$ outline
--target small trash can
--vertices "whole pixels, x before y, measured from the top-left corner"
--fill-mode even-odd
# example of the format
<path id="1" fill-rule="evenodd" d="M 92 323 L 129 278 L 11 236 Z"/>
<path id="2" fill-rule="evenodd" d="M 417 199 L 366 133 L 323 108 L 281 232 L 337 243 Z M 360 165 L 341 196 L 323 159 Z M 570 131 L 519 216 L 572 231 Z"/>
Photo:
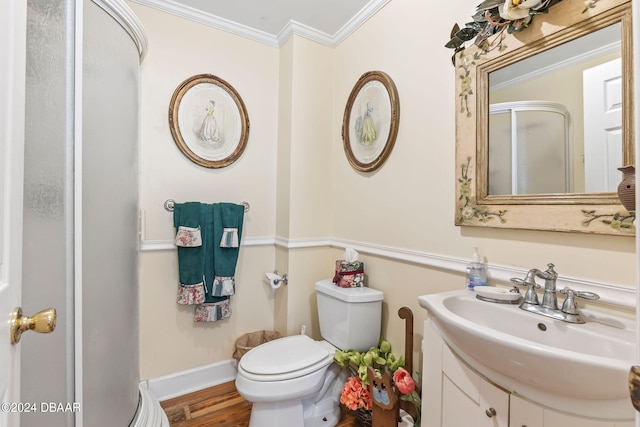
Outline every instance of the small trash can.
<path id="1" fill-rule="evenodd" d="M 246 353 L 253 348 L 259 345 L 282 337 L 280 333 L 276 331 L 262 330 L 243 334 L 236 340 L 233 357 L 237 362 Z"/>

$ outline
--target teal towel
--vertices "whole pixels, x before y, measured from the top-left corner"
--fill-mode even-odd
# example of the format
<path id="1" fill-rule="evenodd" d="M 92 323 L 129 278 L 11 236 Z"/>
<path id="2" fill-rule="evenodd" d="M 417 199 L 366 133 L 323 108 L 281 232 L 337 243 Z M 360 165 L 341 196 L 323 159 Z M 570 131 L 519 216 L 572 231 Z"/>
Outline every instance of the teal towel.
<path id="1" fill-rule="evenodd" d="M 202 241 L 203 239 L 204 255 L 204 267 L 203 272 L 205 279 L 205 288 L 206 292 L 205 297 L 205 303 L 216 303 L 230 298 L 228 296 L 215 296 L 212 294 L 212 290 L 215 279 L 214 263 L 215 249 L 216 243 L 214 237 L 214 231 L 216 227 L 214 223 L 214 204 L 203 204 Z"/>
<path id="2" fill-rule="evenodd" d="M 233 228 L 237 229 L 238 241 L 241 240 L 244 216 L 244 206 L 230 203 L 219 203 L 211 205 L 211 211 L 212 227 L 207 227 L 207 235 L 206 240 L 212 242 L 212 262 L 210 265 L 207 258 L 205 262 L 205 271 L 207 295 L 206 293 L 205 303 L 212 302 L 217 302 L 229 297 L 223 296 L 235 292 L 235 281 L 234 277 L 239 253 L 239 247 L 221 247 L 223 234 L 225 228 Z"/>
<path id="3" fill-rule="evenodd" d="M 200 228 L 202 245 L 197 247 L 178 247 L 178 257 L 180 285 L 191 285 L 204 282 L 205 290 L 205 303 L 216 303 L 227 300 L 235 291 L 235 271 L 240 247 L 221 247 L 221 241 L 225 228 L 237 228 L 237 240 L 241 240 L 244 215 L 244 206 L 229 203 L 207 204 L 196 202 L 188 202 L 183 204 L 175 203 L 174 208 L 174 226 L 176 230 L 181 226 Z"/>
<path id="4" fill-rule="evenodd" d="M 196 247 L 178 247 L 179 275 L 180 285 L 193 285 L 203 282 L 205 245 L 203 240 L 203 245 Z M 174 225 L 177 231 L 179 226 L 184 226 L 197 228 L 201 226 L 203 210 L 204 205 L 198 202 L 189 202 L 181 204 L 178 203 L 174 204 Z"/>
<path id="5" fill-rule="evenodd" d="M 221 247 L 223 232 L 223 228 L 237 228 L 238 240 L 240 242 L 242 233 L 244 214 L 244 206 L 230 203 L 220 203 L 214 205 L 213 211 L 214 219 L 214 242 L 216 242 L 214 249 L 215 255 L 214 254 L 215 272 L 217 276 L 229 277 L 235 275 L 235 270 L 239 253 L 239 247 Z"/>

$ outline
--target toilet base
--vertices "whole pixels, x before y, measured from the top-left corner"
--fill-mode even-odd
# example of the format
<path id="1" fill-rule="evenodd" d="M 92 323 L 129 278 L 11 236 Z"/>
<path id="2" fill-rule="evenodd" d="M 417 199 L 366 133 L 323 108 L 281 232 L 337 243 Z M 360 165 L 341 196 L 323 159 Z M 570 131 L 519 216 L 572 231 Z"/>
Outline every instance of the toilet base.
<path id="1" fill-rule="evenodd" d="M 303 408 L 301 400 L 293 400 L 289 401 L 264 403 L 258 402 L 252 405 L 249 427 L 271 427 L 294 426 L 304 426 Z"/>
<path id="2" fill-rule="evenodd" d="M 254 403 L 252 407 L 250 422 L 249 427 L 281 427 L 285 426 L 324 427 L 334 427 L 340 420 L 341 412 L 334 399 L 328 397 L 316 403 L 309 403 L 309 406 L 304 405 L 300 400 L 296 400 L 273 403 Z"/>
<path id="3" fill-rule="evenodd" d="M 339 405 L 340 391 L 348 376 L 347 372 L 334 364 L 329 367 L 324 383 L 320 391 L 304 400 L 297 399 L 274 402 L 253 402 L 249 427 L 334 427 L 340 420 L 341 413 Z"/>
<path id="4" fill-rule="evenodd" d="M 304 410 L 304 427 L 334 427 L 340 421 L 341 413 L 340 408 L 334 398 L 327 397 L 316 403 L 310 403 L 309 406 L 303 404 Z"/>

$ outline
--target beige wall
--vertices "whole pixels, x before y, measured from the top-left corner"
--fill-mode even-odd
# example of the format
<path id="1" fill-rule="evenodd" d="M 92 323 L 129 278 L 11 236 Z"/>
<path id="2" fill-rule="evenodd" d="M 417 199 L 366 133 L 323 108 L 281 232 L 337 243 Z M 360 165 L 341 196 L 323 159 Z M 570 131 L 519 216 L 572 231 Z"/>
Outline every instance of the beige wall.
<path id="1" fill-rule="evenodd" d="M 145 240 L 160 240 L 170 238 L 173 233 L 172 217 L 162 207 L 165 200 L 171 198 L 177 201 L 208 200 L 238 202 L 245 200 L 251 204 L 251 210 L 245 219 L 245 232 L 253 236 L 273 235 L 275 228 L 275 174 L 278 122 L 278 97 L 279 53 L 277 49 L 146 7 L 130 3 L 143 24 L 149 39 L 149 51 L 142 64 L 141 161 L 141 204 L 145 218 Z M 223 169 L 207 169 L 193 163 L 179 151 L 170 133 L 168 121 L 169 102 L 176 87 L 187 78 L 202 73 L 213 74 L 225 80 L 236 89 L 244 101 L 250 120 L 250 130 L 248 147 L 237 162 Z"/>
<path id="2" fill-rule="evenodd" d="M 294 35 L 281 47 L 280 68 L 280 122 L 278 144 L 277 187 L 277 236 L 290 242 L 309 238 L 322 239 L 330 235 L 332 205 L 330 196 L 332 117 L 332 77 L 333 50 L 327 47 Z M 324 259 L 329 253 L 328 248 L 308 248 L 300 251 L 278 250 L 276 257 L 276 266 L 279 271 L 288 273 L 290 286 L 276 293 L 276 307 L 281 308 L 274 313 L 276 329 L 286 334 L 298 333 L 304 324 L 312 335 L 317 327 L 317 314 L 314 301 L 309 301 L 313 294 L 313 285 L 316 280 L 329 276 L 330 271 L 323 271 Z"/>
<path id="3" fill-rule="evenodd" d="M 176 252 L 143 252 L 141 260 L 141 377 L 148 378 L 230 358 L 235 338 L 245 331 L 268 328 L 296 334 L 304 324 L 311 335 L 319 339 L 313 282 L 332 276 L 334 259 L 339 258 L 343 250 L 324 246 L 297 248 L 309 240 L 316 242 L 329 238 L 469 260 L 472 246 L 478 246 L 489 263 L 526 269 L 554 262 L 560 275 L 633 286 L 636 266 L 633 239 L 623 237 L 454 227 L 455 145 L 455 115 L 454 70 L 450 59 L 453 52 L 443 47 L 454 22 L 466 23 L 474 7 L 464 0 L 439 3 L 437 17 L 429 3 L 422 0 L 393 0 L 334 50 L 294 35 L 279 50 L 137 5 L 131 4 L 149 34 L 150 48 L 142 68 L 142 204 L 146 217 L 146 240 L 171 239 L 171 216 L 161 208 L 165 199 L 251 202 L 244 237 L 278 236 L 279 246 L 249 246 L 242 249 L 238 269 L 238 294 L 233 299 L 234 316 L 227 321 L 205 326 L 191 324 L 191 313 L 173 302 L 176 284 Z M 191 163 L 177 150 L 167 127 L 167 106 L 173 90 L 186 77 L 207 71 L 228 80 L 244 98 L 252 122 L 251 133 L 246 152 L 234 165 L 219 171 L 205 170 Z M 346 99 L 360 75 L 369 70 L 384 70 L 395 80 L 401 104 L 401 121 L 396 145 L 386 163 L 374 173 L 360 173 L 351 168 L 344 154 L 340 132 Z M 369 286 L 385 292 L 383 333 L 393 342 L 396 352 L 402 352 L 404 327 L 396 312 L 404 304 L 414 311 L 416 332 L 414 347 L 419 350 L 421 327 L 427 313 L 416 304 L 419 295 L 464 287 L 463 275 L 364 253 L 363 258 Z M 289 286 L 273 295 L 262 280 L 262 273 L 275 267 L 290 274 Z"/>
<path id="4" fill-rule="evenodd" d="M 130 3 L 132 8 L 143 24 L 149 40 L 149 51 L 142 65 L 141 158 L 141 206 L 143 218 L 143 241 L 170 240 L 174 234 L 172 215 L 163 208 L 164 200 L 218 202 L 250 202 L 251 210 L 245 215 L 244 236 L 275 236 L 276 163 L 277 159 L 279 50 L 265 45 L 136 4 Z M 227 321 L 209 324 L 194 324 L 193 319 L 194 308 L 176 305 L 175 301 L 177 286 L 177 258 L 175 250 L 157 251 L 143 251 L 140 258 L 141 340 L 141 378 L 152 378 L 231 358 L 235 338 L 246 332 L 262 329 L 273 329 L 274 293 L 263 283 L 263 273 L 274 269 L 275 251 L 272 245 L 246 247 L 241 251 L 237 269 L 238 294 L 232 300 L 232 317 Z M 246 105 L 251 124 L 248 147 L 237 162 L 224 169 L 207 169 L 194 164 L 179 151 L 173 140 L 168 127 L 168 107 L 173 92 L 184 79 L 200 73 L 213 74 L 225 80 L 237 90 Z"/>

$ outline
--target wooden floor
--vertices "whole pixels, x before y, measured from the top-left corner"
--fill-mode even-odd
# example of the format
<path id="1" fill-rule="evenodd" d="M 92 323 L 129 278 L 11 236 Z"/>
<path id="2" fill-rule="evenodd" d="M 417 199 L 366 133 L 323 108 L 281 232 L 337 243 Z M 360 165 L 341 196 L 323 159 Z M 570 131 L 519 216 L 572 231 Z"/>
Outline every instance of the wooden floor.
<path id="1" fill-rule="evenodd" d="M 250 418 L 251 404 L 245 401 L 236 391 L 234 381 L 224 384 L 161 402 L 161 404 L 168 417 L 171 427 L 207 427 L 211 426 L 224 427 L 248 427 Z M 355 427 L 354 417 L 349 413 L 344 413 L 342 418 L 336 427 Z M 304 427 L 302 426 L 285 426 L 289 427 Z"/>

